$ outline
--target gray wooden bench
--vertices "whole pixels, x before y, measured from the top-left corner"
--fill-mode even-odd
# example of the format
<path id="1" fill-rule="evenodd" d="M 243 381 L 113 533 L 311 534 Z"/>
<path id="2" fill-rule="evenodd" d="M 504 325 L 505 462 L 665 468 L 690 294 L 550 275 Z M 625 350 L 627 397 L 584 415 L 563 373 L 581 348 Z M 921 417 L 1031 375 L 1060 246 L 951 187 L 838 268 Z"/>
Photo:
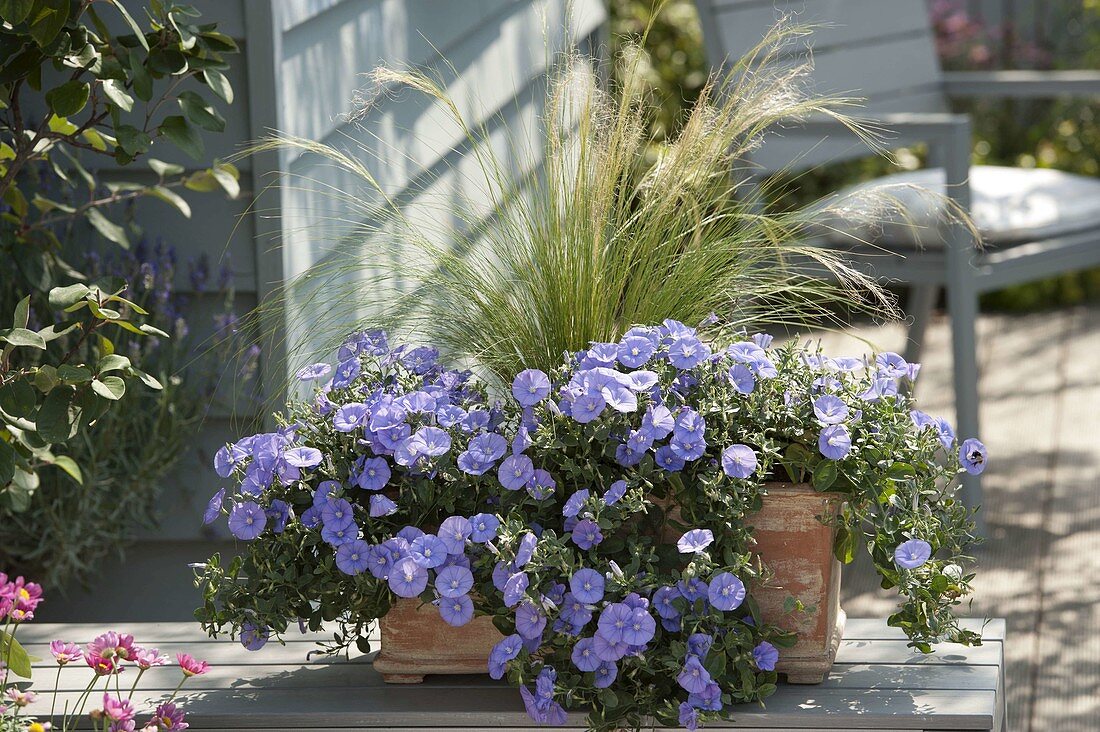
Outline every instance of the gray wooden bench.
<path id="1" fill-rule="evenodd" d="M 184 651 L 213 664 L 209 674 L 188 680 L 181 699 L 192 730 L 433 729 L 465 730 L 533 728 L 514 689 L 485 677 L 431 677 L 421 686 L 386 686 L 371 666 L 371 655 L 350 659 L 306 658 L 315 638 L 295 635 L 283 646 L 273 643 L 258 652 L 247 652 L 236 643 L 207 639 L 194 623 L 131 623 L 116 629 L 133 633 L 138 642 L 173 656 Z M 821 686 L 782 685 L 765 707 L 747 706 L 735 709 L 731 722 L 707 727 L 758 730 L 1003 730 L 1005 725 L 1004 620 L 991 620 L 984 626 L 985 645 L 974 648 L 946 645 L 927 657 L 908 649 L 903 635 L 880 620 L 850 619 L 833 671 Z M 48 641 L 59 638 L 84 644 L 105 628 L 89 625 L 31 624 L 19 631 L 31 654 L 44 658 L 37 663 L 35 685 L 43 696 L 28 710 L 47 715 L 56 666 L 48 654 Z M 147 671 L 135 698 L 142 724 L 159 699 L 163 700 L 179 679 L 179 669 L 172 666 Z M 75 664 L 63 670 L 58 704 L 72 703 L 88 682 L 88 669 Z M 583 715 L 573 714 L 567 729 L 584 729 Z M 123 678 L 124 687 L 133 683 L 132 669 Z M 983 621 L 971 620 L 972 627 L 980 627 Z"/>

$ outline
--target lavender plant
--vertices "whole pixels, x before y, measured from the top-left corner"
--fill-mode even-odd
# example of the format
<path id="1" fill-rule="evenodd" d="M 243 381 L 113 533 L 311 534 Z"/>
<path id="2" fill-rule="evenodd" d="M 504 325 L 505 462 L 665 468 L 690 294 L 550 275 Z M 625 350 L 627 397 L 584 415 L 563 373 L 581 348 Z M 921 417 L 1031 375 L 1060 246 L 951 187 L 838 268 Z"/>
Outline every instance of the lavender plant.
<path id="1" fill-rule="evenodd" d="M 226 568 L 216 556 L 199 571 L 205 602 L 195 615 L 212 635 L 228 627 L 251 649 L 301 619 L 314 629 L 335 621 L 332 652 L 356 643 L 367 651 L 364 630 L 400 597 L 434 604 L 445 623 L 462 627 L 476 614 L 488 615 L 505 637 L 488 657 L 488 673 L 518 686 L 529 715 L 538 722 L 563 724 L 569 708 L 588 711 L 590 729 L 606 730 L 678 723 L 690 729 L 727 715 L 739 703 L 762 700 L 776 690 L 776 663 L 793 639 L 777 617 L 762 617 L 751 592 L 771 575 L 754 552 L 750 516 L 762 506 L 771 481 L 807 482 L 847 503 L 837 522 L 836 557 L 850 563 L 862 538 L 886 587 L 896 587 L 903 602 L 890 619 L 923 652 L 942 639 L 972 645 L 981 637 L 960 627 L 953 610 L 971 590 L 965 550 L 972 539 L 969 513 L 954 497 L 958 473 L 983 471 L 988 455 L 976 438 L 958 443 L 949 425 L 916 410 L 905 388 L 920 369 L 892 352 L 865 358 L 832 358 L 797 342 L 774 347 L 769 336 L 694 328 L 668 319 L 662 325 L 630 327 L 619 339 L 570 354 L 551 373 L 526 368 L 512 379 L 511 400 L 489 406 L 487 394 L 468 374 L 443 369 L 433 348 L 390 347 L 382 332 L 358 333 L 344 342 L 335 368 L 319 362 L 299 371 L 300 380 L 328 379 L 311 400 L 294 405 L 277 432 L 249 436 L 219 451 L 214 469 L 238 484 L 227 505 L 224 487 L 212 498 L 204 520 L 227 514 L 231 532 L 247 544 L 245 555 Z"/>

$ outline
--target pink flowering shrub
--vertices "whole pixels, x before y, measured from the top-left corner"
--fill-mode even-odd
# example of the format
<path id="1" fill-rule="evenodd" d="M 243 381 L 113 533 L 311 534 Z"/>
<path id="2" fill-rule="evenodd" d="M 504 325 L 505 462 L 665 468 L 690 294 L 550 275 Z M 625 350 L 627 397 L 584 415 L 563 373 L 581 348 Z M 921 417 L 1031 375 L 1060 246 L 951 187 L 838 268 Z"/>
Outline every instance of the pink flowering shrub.
<path id="1" fill-rule="evenodd" d="M 63 732 L 76 729 L 90 702 L 96 705 L 86 713 L 94 729 L 104 732 L 177 732 L 188 728 L 184 713 L 174 701 L 184 682 L 190 677 L 205 674 L 210 665 L 187 654 L 177 654 L 177 663 L 181 676 L 169 699 L 157 706 L 150 716 L 140 713 L 133 700 L 133 695 L 143 675 L 153 667 L 168 666 L 170 659 L 155 648 L 147 648 L 136 643 L 133 635 L 111 631 L 100 634 L 85 646 L 59 639 L 50 642 L 49 651 L 58 667 L 48 715 L 30 707 L 44 700 L 41 694 L 27 688 L 27 682 L 15 682 L 16 677 L 29 680 L 31 676 L 31 658 L 15 637 L 22 624 L 32 619 L 36 608 L 43 601 L 41 587 L 20 577 L 11 580 L 0 571 L 0 691 L 0 732 L 42 732 L 59 729 Z M 59 715 L 57 699 L 62 668 L 70 664 L 84 664 L 90 672 L 89 690 L 102 679 L 106 690 L 101 695 L 89 693 L 82 694 L 75 708 L 70 709 L 66 704 Z M 123 688 L 116 678 L 129 667 L 137 670 L 134 681 Z"/>

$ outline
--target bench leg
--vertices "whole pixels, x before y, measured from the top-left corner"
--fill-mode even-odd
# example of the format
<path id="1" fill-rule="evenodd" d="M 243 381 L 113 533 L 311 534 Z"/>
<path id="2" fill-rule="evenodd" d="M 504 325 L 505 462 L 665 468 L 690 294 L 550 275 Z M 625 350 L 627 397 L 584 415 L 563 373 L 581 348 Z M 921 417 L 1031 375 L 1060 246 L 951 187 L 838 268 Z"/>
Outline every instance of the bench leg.
<path id="1" fill-rule="evenodd" d="M 956 407 L 956 432 L 959 442 L 967 438 L 979 436 L 979 406 L 976 325 L 978 313 L 978 294 L 974 288 L 969 286 L 948 287 L 948 302 L 951 320 L 954 384 Z M 980 477 L 965 474 L 962 478 L 962 500 L 967 507 L 972 509 L 981 505 L 983 501 Z M 985 532 L 980 513 L 976 518 L 979 535 Z"/>

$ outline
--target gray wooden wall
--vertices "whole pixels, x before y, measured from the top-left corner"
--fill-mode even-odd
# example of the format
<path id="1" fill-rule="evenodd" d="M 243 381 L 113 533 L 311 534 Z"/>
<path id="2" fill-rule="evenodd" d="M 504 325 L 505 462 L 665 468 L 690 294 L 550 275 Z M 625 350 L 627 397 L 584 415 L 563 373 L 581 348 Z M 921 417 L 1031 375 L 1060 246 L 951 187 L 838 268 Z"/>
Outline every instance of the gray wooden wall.
<path id="1" fill-rule="evenodd" d="M 605 18 L 600 0 L 579 0 L 569 15 L 562 0 L 189 0 L 192 4 L 242 44 L 242 54 L 231 59 L 235 98 L 224 134 L 206 136 L 208 156 L 226 158 L 246 143 L 275 130 L 328 142 L 353 139 L 380 154 L 370 168 L 391 193 L 402 195 L 410 217 L 439 216 L 415 190 L 435 198 L 440 193 L 478 200 L 467 184 L 466 150 L 456 129 L 444 122 L 439 110 L 408 93 L 388 97 L 356 128 L 345 121 L 354 93 L 366 85 L 364 74 L 380 64 L 424 68 L 444 74 L 451 94 L 474 120 L 486 120 L 497 153 L 508 156 L 508 141 L 535 139 L 542 97 L 541 79 L 552 48 L 559 48 L 567 25 L 576 39 L 595 34 Z M 229 255 L 242 313 L 289 278 L 318 265 L 332 254 L 309 229 L 323 228 L 323 215 L 331 206 L 303 191 L 276 191 L 263 196 L 258 210 L 247 210 L 253 196 L 283 171 L 347 184 L 315 159 L 282 153 L 242 161 L 242 200 L 228 201 L 216 194 L 186 194 L 194 213 L 189 221 L 154 201 L 137 214 L 151 238 L 160 235 L 178 248 L 182 260 L 205 251 L 214 263 Z M 209 463 L 217 446 L 240 435 L 253 414 L 232 414 L 221 406 L 195 436 L 194 445 L 166 482 L 161 524 L 142 531 L 138 544 L 127 551 L 125 560 L 108 564 L 90 590 L 74 592 L 68 601 L 43 605 L 42 619 L 58 621 L 176 620 L 190 618 L 197 601 L 186 563 L 205 559 L 211 552 L 234 550 L 223 525 L 212 529 L 199 526 L 202 507 L 218 485 Z M 279 388 L 284 376 L 272 358 L 264 371 L 265 386 Z M 532 162 L 529 154 L 516 153 L 516 173 Z M 211 306 L 196 294 L 194 311 L 209 312 Z M 194 165 L 181 154 L 157 157 Z M 143 4 L 138 0 L 125 0 L 135 14 Z M 190 286 L 182 272 L 177 286 L 184 291 Z M 263 210 L 277 206 L 282 217 Z"/>

